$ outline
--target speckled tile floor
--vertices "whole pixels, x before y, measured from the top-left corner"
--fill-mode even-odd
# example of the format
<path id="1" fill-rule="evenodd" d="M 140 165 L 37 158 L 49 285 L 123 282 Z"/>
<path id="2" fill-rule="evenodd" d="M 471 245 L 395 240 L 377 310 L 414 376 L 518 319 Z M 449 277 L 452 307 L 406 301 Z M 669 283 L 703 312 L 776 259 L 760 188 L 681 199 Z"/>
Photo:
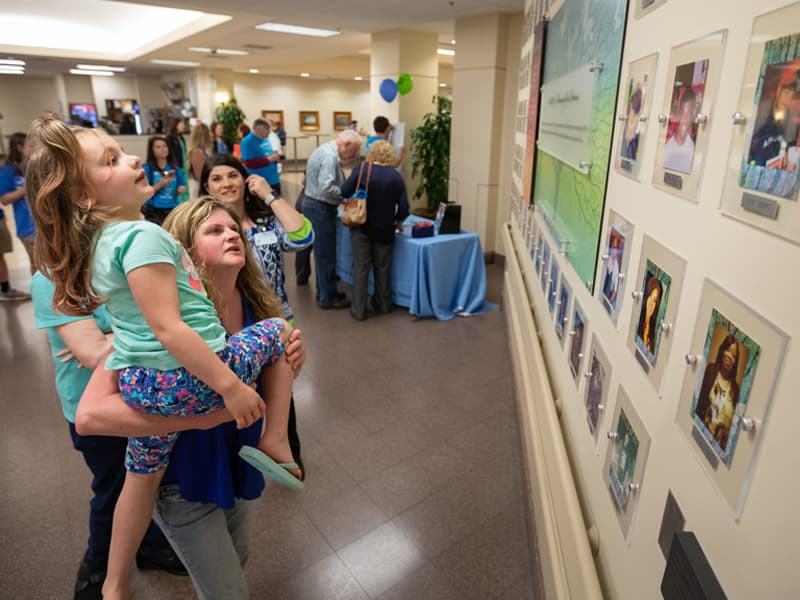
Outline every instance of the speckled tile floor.
<path id="1" fill-rule="evenodd" d="M 299 495 L 271 485 L 255 504 L 250 558 L 246 570 L 252 597 L 293 600 L 442 600 L 533 599 L 539 595 L 528 538 L 519 437 L 503 315 L 498 309 L 477 317 L 447 321 L 413 320 L 403 308 L 357 323 L 344 311 L 321 311 L 315 306 L 313 286 L 296 287 L 289 258 L 288 291 L 308 349 L 308 360 L 294 390 L 308 478 L 306 488 Z M 0 303 L 0 369 L 2 417 L 0 424 L 0 564 L 3 568 L 0 598 L 70 599 L 75 571 L 85 548 L 90 474 L 72 446 L 53 386 L 53 374 L 45 334 L 34 329 L 31 303 Z M 196 598 L 189 580 L 160 573 L 134 573 L 134 597 L 154 600 Z M 11 255 L 12 283 L 26 289 L 28 277 L 21 248 Z M 503 269 L 488 265 L 489 299 L 499 303 Z M 286 196 L 295 196 L 297 186 L 286 180 Z"/>

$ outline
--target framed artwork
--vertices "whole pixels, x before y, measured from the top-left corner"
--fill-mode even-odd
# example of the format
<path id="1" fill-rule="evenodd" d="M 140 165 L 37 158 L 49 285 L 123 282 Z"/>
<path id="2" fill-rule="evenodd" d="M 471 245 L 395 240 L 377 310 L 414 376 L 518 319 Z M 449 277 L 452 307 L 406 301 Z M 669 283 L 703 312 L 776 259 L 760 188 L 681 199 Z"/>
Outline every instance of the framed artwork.
<path id="1" fill-rule="evenodd" d="M 611 377 L 611 366 L 606 354 L 600 345 L 598 337 L 594 333 L 589 356 L 588 370 L 584 373 L 587 383 L 584 393 L 585 397 L 586 418 L 589 430 L 596 444 L 599 438 L 598 432 L 602 424 L 602 416 L 605 410 Z"/>
<path id="2" fill-rule="evenodd" d="M 556 307 L 554 326 L 557 337 L 563 346 L 565 328 L 568 326 L 569 318 L 569 306 L 571 298 L 571 289 L 566 280 L 566 277 L 562 274 Z"/>
<path id="3" fill-rule="evenodd" d="M 640 494 L 651 439 L 624 389 L 620 386 L 616 405 L 608 434 L 609 442 L 603 469 L 603 477 L 607 484 L 616 512 L 617 517 L 624 537 L 629 541 L 632 522 Z"/>
<path id="4" fill-rule="evenodd" d="M 616 117 L 620 123 L 618 130 L 618 141 L 616 145 L 615 167 L 617 171 L 638 181 L 647 126 L 652 100 L 652 83 L 654 79 L 658 60 L 658 54 L 652 54 L 629 64 L 627 84 L 623 89 L 624 94 L 620 100 L 620 114 Z"/>
<path id="5" fill-rule="evenodd" d="M 533 204 L 532 187 L 532 181 L 535 167 L 536 147 L 536 137 L 538 128 L 539 114 L 540 90 L 544 60 L 544 51 L 546 39 L 547 21 L 543 19 L 534 27 L 533 45 L 530 56 L 529 92 L 527 122 L 525 157 L 523 176 L 523 195 L 524 201 Z"/>
<path id="6" fill-rule="evenodd" d="M 348 111 L 335 111 L 333 114 L 333 126 L 334 130 L 339 131 L 347 129 L 350 124 L 352 120 L 352 113 Z"/>
<path id="7" fill-rule="evenodd" d="M 267 119 L 274 123 L 278 122 L 285 126 L 284 114 L 284 110 L 262 110 L 261 113 L 262 118 Z"/>
<path id="8" fill-rule="evenodd" d="M 548 286 L 548 275 L 550 267 L 551 254 L 550 247 L 547 241 L 544 241 L 543 244 L 541 256 L 540 271 L 541 286 L 544 293 L 547 294 Z"/>
<path id="9" fill-rule="evenodd" d="M 667 87 L 664 97 L 664 107 L 658 119 L 661 126 L 661 139 L 658 147 L 653 177 L 654 185 L 695 203 L 703 168 L 708 142 L 713 100 L 718 84 L 726 37 L 726 31 L 720 31 L 672 48 L 668 72 Z"/>
<path id="10" fill-rule="evenodd" d="M 300 131 L 319 131 L 320 127 L 319 120 L 319 111 L 299 111 Z"/>
<path id="11" fill-rule="evenodd" d="M 645 235 L 643 240 L 637 278 L 635 282 L 639 287 L 633 293 L 633 311 L 627 345 L 652 384 L 659 392 L 669 352 L 686 265 L 686 261 L 678 256 L 649 236 Z"/>
<path id="12" fill-rule="evenodd" d="M 769 406 L 788 341 L 786 334 L 710 280 L 706 278 L 690 350 L 687 356 L 687 370 L 682 389 L 677 421 L 680 428 L 685 433 L 701 464 L 739 519 L 741 516 L 769 410 Z"/>
<path id="13" fill-rule="evenodd" d="M 634 0 L 635 6 L 635 17 L 637 20 L 653 11 L 662 5 L 666 3 L 667 0 Z"/>
<path id="14" fill-rule="evenodd" d="M 629 261 L 630 247 L 633 237 L 633 226 L 624 218 L 614 211 L 610 209 L 605 244 L 605 250 L 601 257 L 598 276 L 601 285 L 599 289 L 599 297 L 603 306 L 613 322 L 616 324 L 620 306 L 624 297 L 625 280 Z"/>
<path id="15" fill-rule="evenodd" d="M 800 188 L 800 82 L 800 5 L 794 3 L 786 7 L 755 18 L 741 93 L 737 107 L 739 119 L 734 121 L 733 137 L 720 207 L 723 213 L 800 245 L 800 206 L 797 201 Z"/>
<path id="16" fill-rule="evenodd" d="M 581 365 L 583 357 L 583 348 L 587 325 L 584 314 L 576 299 L 574 303 L 571 328 L 568 334 L 570 340 L 568 354 L 568 361 L 574 380 L 579 384 L 579 375 L 581 372 Z"/>
<path id="17" fill-rule="evenodd" d="M 551 260 L 550 271 L 548 279 L 547 296 L 547 301 L 549 312 L 551 316 L 554 314 L 557 298 L 559 277 L 559 265 L 555 259 L 555 255 L 553 255 Z"/>

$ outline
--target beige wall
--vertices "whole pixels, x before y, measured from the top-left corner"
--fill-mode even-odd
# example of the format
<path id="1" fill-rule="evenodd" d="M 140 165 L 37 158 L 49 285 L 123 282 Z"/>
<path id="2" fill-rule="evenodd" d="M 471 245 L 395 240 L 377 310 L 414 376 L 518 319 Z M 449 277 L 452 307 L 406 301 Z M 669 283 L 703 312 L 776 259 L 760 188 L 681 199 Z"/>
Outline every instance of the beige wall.
<path id="1" fill-rule="evenodd" d="M 61 113 L 65 107 L 61 107 L 58 101 L 54 77 L 15 76 L 7 75 L 0 75 L 0 113 L 4 114 L 0 124 L 0 128 L 6 138 L 12 133 L 17 131 L 26 132 L 32 120 L 40 116 L 42 111 L 49 110 Z"/>

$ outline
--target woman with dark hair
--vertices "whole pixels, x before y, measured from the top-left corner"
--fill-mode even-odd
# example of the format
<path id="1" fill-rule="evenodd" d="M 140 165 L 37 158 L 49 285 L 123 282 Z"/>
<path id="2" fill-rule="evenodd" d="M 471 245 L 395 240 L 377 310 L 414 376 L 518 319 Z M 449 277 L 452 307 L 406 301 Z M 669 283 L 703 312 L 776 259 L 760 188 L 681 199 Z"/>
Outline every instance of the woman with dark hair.
<path id="1" fill-rule="evenodd" d="M 285 288 L 285 268 L 283 252 L 296 252 L 312 245 L 314 236 L 311 222 L 282 197 L 273 195 L 271 188 L 264 178 L 257 175 L 250 175 L 242 162 L 231 154 L 211 156 L 205 164 L 199 182 L 200 194 L 207 194 L 231 207 L 241 221 L 248 244 L 268 284 L 277 294 L 281 302 L 283 317 L 294 326 L 294 317 Z M 300 455 L 300 442 L 297 434 L 294 404 L 292 399 L 288 427 L 289 440 L 295 461 L 306 475 Z"/>
<path id="2" fill-rule="evenodd" d="M 210 130 L 212 137 L 212 152 L 215 154 L 225 154 L 229 152 L 229 147 L 223 132 L 223 126 L 221 122 L 216 121 L 211 123 Z"/>
<path id="3" fill-rule="evenodd" d="M 740 345 L 733 334 L 729 332 L 718 348 L 715 361 L 706 366 L 695 412 L 722 450 L 726 449 L 728 437 L 740 391 L 739 385 L 736 380 L 739 366 Z"/>
<path id="4" fill-rule="evenodd" d="M 148 141 L 146 162 L 142 166 L 146 174 L 148 182 L 153 188 L 155 194 L 142 205 L 142 214 L 147 220 L 160 225 L 169 214 L 179 203 L 179 196 L 186 191 L 186 182 L 185 177 L 171 152 L 166 139 L 161 136 L 152 136 Z"/>
<path id="5" fill-rule="evenodd" d="M 12 205 L 13 209 L 17 235 L 28 255 L 32 275 L 36 270 L 36 263 L 33 250 L 36 233 L 36 227 L 25 193 L 25 185 L 23 165 L 25 159 L 32 151 L 33 145 L 24 133 L 15 133 L 10 136 L 9 143 L 9 152 L 4 166 L 0 167 L 0 204 L 4 206 Z M 0 290 L 0 299 L 28 299 L 28 295 L 15 290 L 8 292 L 8 296 L 2 296 L 4 291 Z M 0 273 L 0 279 L 7 284 L 7 275 L 4 279 Z M 3 219 L 2 209 L 0 209 L 0 219 Z M 0 255 L 7 250 L 0 250 Z"/>
<path id="6" fill-rule="evenodd" d="M 642 342 L 647 348 L 651 354 L 655 354 L 655 348 L 657 329 L 657 321 L 660 303 L 662 297 L 663 289 L 662 284 L 655 275 L 650 275 L 647 281 L 644 298 L 641 309 L 637 331 L 637 335 Z"/>
<path id="7" fill-rule="evenodd" d="M 623 131 L 620 149 L 621 158 L 625 158 L 636 161 L 640 136 L 639 131 L 639 119 L 642 106 L 643 94 L 641 85 L 637 85 L 629 100 L 627 120 Z"/>
<path id="8" fill-rule="evenodd" d="M 166 134 L 165 138 L 169 147 L 171 153 L 176 164 L 182 172 L 184 181 L 188 181 L 188 172 L 186 168 L 187 153 L 186 146 L 183 136 L 186 128 L 185 120 L 181 117 L 171 117 L 167 123 Z M 183 202 L 189 199 L 189 194 L 188 189 L 179 195 L 179 201 Z"/>

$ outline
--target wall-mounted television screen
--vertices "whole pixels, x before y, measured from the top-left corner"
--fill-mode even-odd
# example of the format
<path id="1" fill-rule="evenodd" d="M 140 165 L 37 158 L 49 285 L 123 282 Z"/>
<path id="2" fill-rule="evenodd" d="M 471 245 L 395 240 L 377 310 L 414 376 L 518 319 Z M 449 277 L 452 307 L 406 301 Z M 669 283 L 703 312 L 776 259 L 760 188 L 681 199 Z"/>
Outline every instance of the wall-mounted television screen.
<path id="1" fill-rule="evenodd" d="M 87 122 L 91 123 L 91 126 L 96 128 L 98 125 L 98 120 L 96 106 L 92 103 L 69 103 L 69 109 L 71 118 L 83 122 L 84 126 Z"/>

